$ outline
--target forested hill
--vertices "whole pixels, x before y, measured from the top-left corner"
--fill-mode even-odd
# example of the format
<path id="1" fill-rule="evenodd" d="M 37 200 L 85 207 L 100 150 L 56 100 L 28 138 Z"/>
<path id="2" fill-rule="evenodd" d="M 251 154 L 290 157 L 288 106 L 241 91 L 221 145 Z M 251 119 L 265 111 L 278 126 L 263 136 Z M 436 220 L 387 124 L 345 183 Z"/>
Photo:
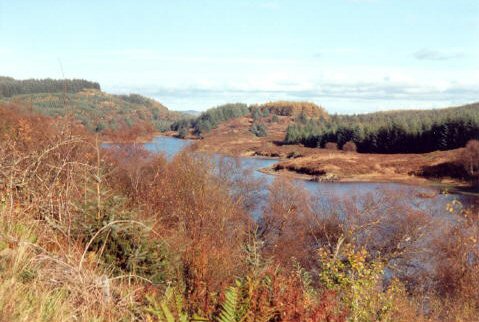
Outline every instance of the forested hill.
<path id="1" fill-rule="evenodd" d="M 13 78 L 0 76 L 0 97 L 11 97 L 16 95 L 42 93 L 56 93 L 58 92 L 75 93 L 79 92 L 85 89 L 93 89 L 100 90 L 100 86 L 98 82 L 93 82 L 81 79 L 67 79 L 63 80 L 47 79 L 37 79 L 17 80 Z"/>
<path id="2" fill-rule="evenodd" d="M 18 95 L 10 98 L 0 99 L 5 103 L 31 108 L 34 111 L 46 115 L 55 117 L 59 116 L 72 115 L 89 130 L 105 134 L 120 131 L 129 131 L 133 129 L 141 135 L 151 132 L 168 130 L 172 122 L 183 117 L 181 113 L 170 111 L 162 104 L 154 100 L 136 94 L 126 95 L 113 95 L 96 90 L 90 89 L 75 93 L 45 93 Z"/>
<path id="3" fill-rule="evenodd" d="M 89 130 L 108 135 L 123 133 L 125 137 L 132 137 L 158 131 L 169 130 L 171 123 L 183 117 L 181 113 L 170 111 L 158 101 L 137 94 L 123 95 L 113 95 L 101 91 L 99 83 L 83 80 L 57 80 L 49 79 L 37 80 L 33 79 L 27 80 L 17 80 L 7 77 L 0 77 L 0 103 L 8 104 L 13 108 L 27 108 L 42 114 L 55 117 L 68 115 L 72 116 Z"/>
<path id="4" fill-rule="evenodd" d="M 293 119 L 306 119 L 307 117 L 317 119 L 326 119 L 328 116 L 327 112 L 321 107 L 313 103 L 309 102 L 277 101 L 258 105 L 259 104 L 250 105 L 239 103 L 226 104 L 209 109 L 194 119 L 186 119 L 173 123 L 172 130 L 180 132 L 185 132 L 191 128 L 195 134 L 200 136 L 215 128 L 221 123 L 225 122 L 231 119 L 247 116 L 252 118 L 254 122 L 252 128 L 252 132 L 264 132 L 264 119 L 270 116 L 284 116 Z"/>
<path id="5" fill-rule="evenodd" d="M 458 148 L 464 146 L 469 139 L 479 139 L 479 103 L 462 106 L 441 109 L 421 110 L 409 110 L 352 115 L 332 115 L 326 120 L 307 119 L 289 126 L 286 133 L 285 142 L 291 144 L 299 143 L 312 147 L 323 147 L 329 142 L 334 142 L 341 148 L 346 142 L 351 141 L 355 143 L 359 152 L 378 153 L 420 153 Z"/>

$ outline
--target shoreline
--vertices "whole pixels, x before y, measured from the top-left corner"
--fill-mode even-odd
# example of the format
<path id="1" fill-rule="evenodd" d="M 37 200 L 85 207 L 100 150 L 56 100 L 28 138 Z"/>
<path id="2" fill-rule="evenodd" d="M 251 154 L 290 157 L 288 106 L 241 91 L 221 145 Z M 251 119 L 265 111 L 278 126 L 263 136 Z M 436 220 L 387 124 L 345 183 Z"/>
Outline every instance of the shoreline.
<path id="1" fill-rule="evenodd" d="M 352 176 L 345 178 L 340 178 L 336 180 L 319 182 L 314 180 L 315 176 L 307 174 L 304 174 L 285 169 L 279 170 L 273 170 L 274 164 L 273 166 L 257 169 L 261 173 L 274 176 L 280 176 L 292 179 L 301 180 L 311 182 L 316 182 L 325 184 L 344 183 L 344 184 L 351 183 L 391 183 L 427 188 L 434 188 L 439 190 L 439 193 L 446 191 L 450 193 L 479 196 L 479 192 L 468 191 L 466 190 L 472 187 L 465 182 L 452 180 L 449 182 L 439 182 L 425 178 L 419 177 L 406 177 L 393 179 L 387 178 L 384 176 L 377 176 L 373 178 L 364 178 Z"/>
<path id="2" fill-rule="evenodd" d="M 472 192 L 467 190 L 473 187 L 465 181 L 450 179 L 443 179 L 441 183 L 437 180 L 432 180 L 421 176 L 400 175 L 395 178 L 385 174 L 371 174 L 369 178 L 365 176 L 355 176 L 341 177 L 333 181 L 325 181 L 321 183 L 393 183 L 439 189 L 439 191 L 447 191 L 456 193 L 478 195 L 479 192 Z M 249 158 L 267 160 L 274 160 L 278 162 L 289 160 L 289 158 L 269 156 L 258 154 L 258 151 L 253 151 L 249 150 L 236 153 L 229 151 L 219 151 L 207 149 L 200 145 L 197 149 L 197 151 L 209 153 L 216 153 L 232 157 Z M 318 176 L 302 173 L 287 169 L 278 170 L 272 169 L 277 165 L 275 164 L 269 167 L 257 169 L 255 170 L 267 175 L 278 176 L 294 179 L 313 182 Z M 156 132 L 130 140 L 122 142 L 114 142 L 122 144 L 134 143 L 143 144 L 150 142 L 156 137 L 170 137 L 182 140 L 198 141 L 201 142 L 202 138 L 192 137 L 180 138 L 172 130 L 167 132 Z M 114 143 L 111 141 L 101 141 L 104 143 Z"/>

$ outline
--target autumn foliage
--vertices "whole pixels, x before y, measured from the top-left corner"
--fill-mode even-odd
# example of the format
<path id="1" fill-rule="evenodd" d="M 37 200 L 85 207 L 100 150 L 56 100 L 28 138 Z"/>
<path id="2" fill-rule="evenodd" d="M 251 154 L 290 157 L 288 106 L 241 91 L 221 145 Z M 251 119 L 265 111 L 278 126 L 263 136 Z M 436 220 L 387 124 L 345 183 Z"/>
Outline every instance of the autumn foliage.
<path id="1" fill-rule="evenodd" d="M 181 152 L 170 161 L 161 155 L 148 153 L 140 144 L 115 144 L 103 149 L 100 139 L 67 118 L 51 119 L 11 105 L 0 108 L 0 321 L 121 320 L 172 321 L 423 321 L 448 319 L 473 320 L 479 312 L 479 253 L 477 212 L 452 201 L 447 209 L 454 220 L 443 220 L 432 210 L 411 203 L 410 192 L 395 191 L 341 199 L 327 194 L 310 194 L 295 183 L 278 178 L 270 186 L 231 163 L 188 151 Z"/>

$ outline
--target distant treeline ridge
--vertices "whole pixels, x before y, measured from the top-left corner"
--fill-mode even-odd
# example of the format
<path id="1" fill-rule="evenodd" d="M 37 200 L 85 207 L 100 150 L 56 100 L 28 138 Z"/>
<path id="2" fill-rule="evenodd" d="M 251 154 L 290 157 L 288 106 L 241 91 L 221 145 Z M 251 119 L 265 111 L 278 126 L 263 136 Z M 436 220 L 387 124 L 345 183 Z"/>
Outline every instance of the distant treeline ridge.
<path id="1" fill-rule="evenodd" d="M 60 92 L 75 93 L 79 92 L 85 89 L 93 89 L 100 90 L 100 84 L 96 82 L 93 82 L 81 79 L 67 79 L 63 80 L 47 79 L 38 79 L 16 80 L 10 77 L 0 77 L 0 97 L 11 97 L 16 95 L 42 93 L 56 93 Z"/>
<path id="2" fill-rule="evenodd" d="M 310 147 L 323 147 L 329 142 L 337 143 L 340 148 L 348 141 L 353 141 L 358 148 L 358 152 L 373 153 L 422 153 L 440 150 L 447 150 L 462 147 L 471 139 L 479 139 L 479 103 L 459 107 L 429 110 L 382 112 L 358 115 L 331 115 L 328 120 L 310 119 L 290 125 L 287 130 L 285 142 L 291 144 L 296 144 L 300 143 Z"/>

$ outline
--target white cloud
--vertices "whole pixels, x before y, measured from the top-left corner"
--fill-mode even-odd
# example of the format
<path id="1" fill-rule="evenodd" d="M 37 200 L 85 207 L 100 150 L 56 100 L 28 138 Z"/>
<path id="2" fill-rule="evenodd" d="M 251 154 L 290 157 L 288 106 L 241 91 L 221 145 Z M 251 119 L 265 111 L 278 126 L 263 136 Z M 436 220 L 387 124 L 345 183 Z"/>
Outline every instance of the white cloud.
<path id="1" fill-rule="evenodd" d="M 414 55 L 415 58 L 421 60 L 433 60 L 438 61 L 443 60 L 447 60 L 459 58 L 464 56 L 464 53 L 458 52 L 448 52 L 429 49 L 422 49 L 415 52 Z"/>
<path id="2" fill-rule="evenodd" d="M 324 106 L 331 112 L 346 112 L 350 113 L 392 108 L 413 108 L 442 107 L 476 101 L 479 97 L 479 85 L 453 82 L 438 82 L 432 85 L 399 80 L 393 76 L 391 80 L 386 82 L 382 80 L 358 81 L 343 81 L 342 77 L 312 81 L 304 81 L 281 78 L 279 74 L 243 83 L 229 83 L 215 84 L 211 82 L 203 84 L 199 83 L 177 88 L 156 86 L 134 88 L 129 90 L 138 91 L 146 95 L 155 97 L 175 108 L 192 107 L 203 109 L 226 102 L 241 101 L 248 103 L 254 103 L 280 99 L 304 100 L 313 101 Z"/>

